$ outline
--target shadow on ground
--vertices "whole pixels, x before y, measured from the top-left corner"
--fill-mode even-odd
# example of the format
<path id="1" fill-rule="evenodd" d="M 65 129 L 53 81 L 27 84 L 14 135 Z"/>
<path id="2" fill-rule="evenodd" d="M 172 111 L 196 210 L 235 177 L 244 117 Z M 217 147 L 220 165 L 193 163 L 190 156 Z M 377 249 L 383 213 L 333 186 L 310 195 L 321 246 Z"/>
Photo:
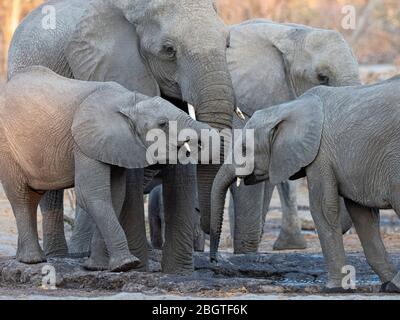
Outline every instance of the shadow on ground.
<path id="1" fill-rule="evenodd" d="M 82 260 L 70 259 L 51 259 L 46 263 L 55 267 L 57 278 L 56 284 L 58 289 L 53 294 L 62 296 L 76 290 L 83 296 L 117 294 L 121 292 L 138 293 L 149 295 L 176 295 L 200 297 L 228 297 L 251 294 L 261 295 L 272 294 L 323 294 L 323 284 L 326 279 L 325 267 L 322 254 L 283 253 L 244 255 L 221 254 L 219 265 L 209 264 L 207 254 L 195 254 L 195 273 L 188 275 L 169 275 L 160 273 L 160 261 L 161 253 L 155 250 L 152 255 L 149 272 L 138 272 L 134 271 L 125 273 L 97 272 L 88 272 L 81 268 Z M 25 293 L 33 290 L 36 295 L 42 283 L 42 267 L 47 264 L 27 265 L 19 263 L 14 258 L 0 258 L 0 291 L 5 292 L 9 289 L 21 290 Z M 379 280 L 367 264 L 363 255 L 351 252 L 348 256 L 348 263 L 356 268 L 357 288 L 355 293 L 378 293 L 380 286 Z M 400 252 L 392 254 L 393 261 L 400 267 Z"/>

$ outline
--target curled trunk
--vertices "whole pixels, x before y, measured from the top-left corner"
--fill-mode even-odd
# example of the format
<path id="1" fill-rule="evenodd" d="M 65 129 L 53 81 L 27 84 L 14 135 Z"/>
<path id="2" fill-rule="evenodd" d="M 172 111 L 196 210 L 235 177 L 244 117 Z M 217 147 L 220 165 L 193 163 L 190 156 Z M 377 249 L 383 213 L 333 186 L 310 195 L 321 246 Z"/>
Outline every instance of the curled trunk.
<path id="1" fill-rule="evenodd" d="M 210 261 L 217 261 L 217 253 L 220 240 L 222 226 L 223 220 L 224 209 L 226 194 L 230 186 L 234 181 L 236 177 L 234 165 L 230 165 L 224 164 L 219 170 L 214 182 L 211 193 L 211 215 L 210 238 Z"/>

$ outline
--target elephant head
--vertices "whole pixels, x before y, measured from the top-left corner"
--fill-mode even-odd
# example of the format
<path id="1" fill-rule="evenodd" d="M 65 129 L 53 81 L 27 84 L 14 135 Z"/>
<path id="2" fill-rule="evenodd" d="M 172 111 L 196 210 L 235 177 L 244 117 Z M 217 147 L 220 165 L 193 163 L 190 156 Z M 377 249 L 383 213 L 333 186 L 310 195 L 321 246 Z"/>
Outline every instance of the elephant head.
<path id="1" fill-rule="evenodd" d="M 197 119 L 217 129 L 231 128 L 234 105 L 234 93 L 226 59 L 226 50 L 228 43 L 228 29 L 217 14 L 214 2 L 210 0 L 96 0 L 80 21 L 66 51 L 68 62 L 75 77 L 85 80 L 114 80 L 131 90 L 136 90 L 144 94 L 153 96 L 157 95 L 186 102 L 195 107 Z M 219 167 L 211 165 L 198 165 L 199 200 L 202 206 L 201 211 L 206 218 L 203 223 L 205 231 L 209 230 L 210 195 L 212 183 Z M 128 67 L 132 74 L 125 72 Z"/>
<path id="2" fill-rule="evenodd" d="M 291 102 L 257 111 L 248 122 L 243 130 L 243 138 L 247 130 L 254 130 L 254 146 L 245 145 L 245 139 L 236 140 L 234 150 L 239 150 L 254 155 L 253 172 L 243 176 L 238 175 L 238 165 L 230 163 L 223 163 L 217 175 L 212 190 L 211 200 L 212 208 L 211 212 L 210 245 L 210 259 L 215 261 L 220 238 L 226 192 L 237 177 L 244 178 L 246 184 L 254 184 L 268 179 L 273 185 L 294 177 L 299 178 L 304 176 L 304 168 L 311 164 L 318 155 L 321 138 L 324 118 L 322 101 L 308 92 L 299 99 Z M 231 159 L 235 159 L 234 153 Z"/>
<path id="3" fill-rule="evenodd" d="M 319 29 L 306 26 L 291 24 L 280 24 L 258 18 L 232 27 L 230 35 L 230 47 L 227 52 L 228 66 L 231 73 L 237 100 L 242 110 L 250 116 L 261 107 L 270 106 L 292 100 L 301 95 L 311 88 L 319 85 L 338 86 L 344 86 L 360 84 L 358 65 L 357 61 L 351 49 L 339 32 L 331 30 Z"/>
<path id="4" fill-rule="evenodd" d="M 72 128 L 73 138 L 80 150 L 89 157 L 108 164 L 130 169 L 147 167 L 156 164 L 166 164 L 174 156 L 172 152 L 181 152 L 180 148 L 184 146 L 188 148 L 197 148 L 200 141 L 202 130 L 214 130 L 206 124 L 195 121 L 187 114 L 160 97 L 150 98 L 140 94 L 131 92 L 119 86 L 115 90 L 101 90 L 90 95 L 80 106 L 74 117 Z M 148 137 L 151 132 L 156 133 L 157 139 L 165 138 L 158 144 L 156 159 L 149 150 L 152 144 Z M 195 133 L 192 134 L 193 140 L 189 141 L 186 134 L 182 135 L 189 128 Z M 171 135 L 178 138 L 177 140 L 169 139 Z M 171 149 L 171 141 L 175 148 Z M 170 123 L 174 123 L 173 127 Z"/>

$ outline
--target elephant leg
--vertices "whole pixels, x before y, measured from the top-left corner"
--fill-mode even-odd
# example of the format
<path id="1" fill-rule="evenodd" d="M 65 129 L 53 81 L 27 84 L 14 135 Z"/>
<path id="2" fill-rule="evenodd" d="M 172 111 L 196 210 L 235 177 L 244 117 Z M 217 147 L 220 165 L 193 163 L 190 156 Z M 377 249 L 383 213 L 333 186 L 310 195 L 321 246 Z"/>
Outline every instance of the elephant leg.
<path id="1" fill-rule="evenodd" d="M 297 206 L 297 199 L 296 195 L 297 189 L 297 183 L 294 181 L 285 181 L 277 185 L 282 207 L 282 223 L 280 233 L 276 241 L 273 246 L 273 250 L 282 250 L 305 249 L 307 246 L 306 241 L 301 231 L 301 222 L 299 218 Z"/>
<path id="2" fill-rule="evenodd" d="M 268 213 L 272 197 L 275 186 L 270 184 L 267 180 L 263 183 L 264 185 L 263 203 L 262 212 L 262 224 L 261 228 L 260 241 L 262 240 L 266 218 L 267 213 Z"/>
<path id="3" fill-rule="evenodd" d="M 77 203 L 76 209 L 74 226 L 71 237 L 69 241 L 69 255 L 74 258 L 79 258 L 86 257 L 90 256 L 92 245 L 92 240 L 96 238 L 97 244 L 93 244 L 93 247 L 95 247 L 97 252 L 101 252 L 100 248 L 103 244 L 102 239 L 98 239 L 98 235 L 94 236 L 96 228 L 95 224 L 91 216 L 82 208 Z"/>
<path id="4" fill-rule="evenodd" d="M 234 235 L 233 239 L 234 251 L 235 254 L 244 254 L 255 253 L 257 252 L 262 232 L 262 212 L 263 206 L 264 184 L 263 183 L 249 186 L 242 184 L 238 187 L 233 183 L 230 188 L 234 205 Z"/>
<path id="5" fill-rule="evenodd" d="M 148 215 L 150 231 L 150 235 L 151 241 L 153 248 L 157 249 L 161 249 L 164 242 L 163 225 L 164 219 L 160 216 L 165 214 L 162 211 L 162 189 L 161 184 L 153 189 L 150 193 L 149 198 L 148 211 Z"/>
<path id="6" fill-rule="evenodd" d="M 69 241 L 69 255 L 74 258 L 89 257 L 91 248 L 91 243 L 96 226 L 91 216 L 77 204 L 76 209 L 74 226 L 71 237 Z"/>
<path id="7" fill-rule="evenodd" d="M 112 271 L 126 271 L 135 267 L 139 264 L 139 259 L 130 254 L 126 237 L 123 229 L 120 224 L 116 213 L 113 206 L 112 191 L 112 186 L 114 183 L 114 177 L 111 166 L 102 163 L 89 158 L 78 150 L 75 150 L 75 186 L 78 202 L 85 211 L 89 212 L 95 222 L 100 234 L 104 240 L 109 256 L 109 269 Z M 92 256 L 97 255 L 96 248 L 92 245 L 91 257 L 89 258 L 85 267 L 91 270 L 97 267 L 91 268 Z"/>
<path id="8" fill-rule="evenodd" d="M 371 208 L 364 207 L 355 203 L 351 200 L 345 199 L 346 206 L 353 222 L 362 245 L 368 262 L 371 267 L 379 276 L 382 282 L 384 283 L 388 282 L 394 278 L 397 272 L 395 267 L 391 261 L 381 237 L 380 230 L 380 221 L 379 210 Z"/>
<path id="9" fill-rule="evenodd" d="M 47 191 L 42 198 L 40 202 L 40 207 L 42 215 L 43 237 L 43 244 L 45 255 L 48 257 L 64 257 L 68 256 L 68 249 L 64 229 L 64 211 L 63 204 L 64 190 L 55 190 L 53 191 Z"/>
<path id="10" fill-rule="evenodd" d="M 104 240 L 98 227 L 93 223 L 93 231 L 92 238 L 90 242 L 90 253 L 87 260 L 86 260 L 84 265 L 85 269 L 93 271 L 104 271 L 109 269 L 110 259 L 106 244 Z"/>
<path id="11" fill-rule="evenodd" d="M 100 230 L 93 224 L 93 220 L 89 220 L 90 226 L 93 230 L 93 234 L 92 238 L 89 242 L 91 243 L 90 253 L 90 257 L 86 263 L 86 267 L 91 270 L 107 270 L 109 265 L 109 256 L 104 239 L 101 235 Z M 113 167 L 111 171 L 111 193 L 112 203 L 116 216 L 119 217 L 122 209 L 125 197 L 126 189 L 126 181 L 127 177 L 126 170 L 122 168 Z"/>
<path id="12" fill-rule="evenodd" d="M 35 192 L 25 185 L 15 185 L 15 182 L 10 184 L 3 181 L 4 190 L 11 204 L 16 221 L 18 232 L 18 245 L 16 257 L 18 261 L 29 264 L 33 264 L 46 261 L 46 257 L 39 243 L 37 225 L 37 210 L 41 195 Z"/>
<path id="13" fill-rule="evenodd" d="M 393 278 L 388 282 L 383 283 L 381 288 L 381 292 L 396 293 L 400 293 L 400 271 L 399 271 L 394 278 Z M 395 212 L 398 216 L 400 219 L 400 192 L 398 191 L 396 192 L 395 192 L 393 201 L 392 206 Z M 400 190 L 400 182 L 398 182 L 394 187 L 393 189 L 396 190 Z"/>
<path id="14" fill-rule="evenodd" d="M 235 219 L 235 214 L 234 207 L 233 196 L 231 192 L 229 192 L 228 207 L 229 224 L 230 230 L 231 239 L 234 239 Z"/>
<path id="15" fill-rule="evenodd" d="M 196 208 L 193 214 L 194 224 L 194 251 L 199 252 L 204 252 L 205 248 L 205 234 L 202 229 L 201 226 L 201 217 L 200 212 L 198 208 Z"/>
<path id="16" fill-rule="evenodd" d="M 136 267 L 146 271 L 148 267 L 149 251 L 149 247 L 146 235 L 144 208 L 143 186 L 144 170 L 142 169 L 127 170 L 126 186 L 125 201 L 124 201 L 120 216 L 120 221 L 126 235 L 129 249 L 133 255 L 139 258 L 140 264 Z"/>
<path id="17" fill-rule="evenodd" d="M 334 174 L 331 169 L 319 164 L 314 164 L 307 168 L 307 172 L 310 201 L 310 208 L 311 214 L 316 226 L 323 254 L 328 272 L 328 282 L 326 286 L 329 290 L 336 291 L 343 291 L 342 284 L 343 276 L 342 271 L 346 263 L 342 232 L 341 228 L 339 210 L 339 198 L 338 191 Z"/>
<path id="18" fill-rule="evenodd" d="M 342 228 L 342 233 L 344 234 L 348 232 L 351 228 L 353 226 L 353 222 L 346 207 L 344 198 L 342 197 L 340 197 L 340 209 L 339 207 L 340 212 L 340 216 Z"/>
<path id="19" fill-rule="evenodd" d="M 184 273 L 193 271 L 193 220 L 192 215 L 195 209 L 196 188 L 195 184 L 196 178 L 196 168 L 192 165 L 179 165 L 168 166 L 163 169 L 163 197 L 165 221 L 165 242 L 163 248 L 162 263 L 162 270 L 166 273 Z"/>

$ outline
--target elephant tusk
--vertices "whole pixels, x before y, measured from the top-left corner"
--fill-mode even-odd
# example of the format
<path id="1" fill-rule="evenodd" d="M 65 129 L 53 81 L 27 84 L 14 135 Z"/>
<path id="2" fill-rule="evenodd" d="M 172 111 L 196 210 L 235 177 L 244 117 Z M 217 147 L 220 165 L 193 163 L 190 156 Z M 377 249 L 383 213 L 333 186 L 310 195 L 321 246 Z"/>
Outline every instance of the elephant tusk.
<path id="1" fill-rule="evenodd" d="M 236 107 L 236 108 L 235 112 L 240 119 L 245 120 L 245 117 L 243 113 L 239 108 L 240 107 Z"/>
<path id="2" fill-rule="evenodd" d="M 196 120 L 195 108 L 192 106 L 194 105 L 188 104 L 188 109 L 190 117 L 194 120 Z"/>
<path id="3" fill-rule="evenodd" d="M 188 142 L 185 142 L 183 145 L 188 152 L 191 153 L 191 149 Z"/>
<path id="4" fill-rule="evenodd" d="M 236 185 L 238 187 L 240 187 L 241 183 L 242 178 L 241 180 L 241 178 L 237 178 Z"/>

